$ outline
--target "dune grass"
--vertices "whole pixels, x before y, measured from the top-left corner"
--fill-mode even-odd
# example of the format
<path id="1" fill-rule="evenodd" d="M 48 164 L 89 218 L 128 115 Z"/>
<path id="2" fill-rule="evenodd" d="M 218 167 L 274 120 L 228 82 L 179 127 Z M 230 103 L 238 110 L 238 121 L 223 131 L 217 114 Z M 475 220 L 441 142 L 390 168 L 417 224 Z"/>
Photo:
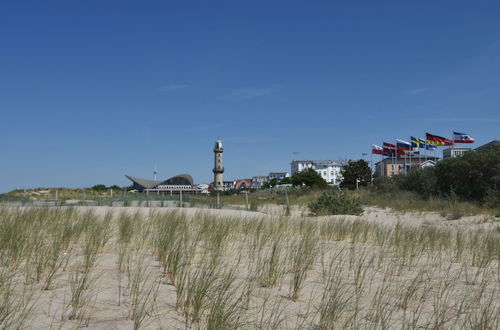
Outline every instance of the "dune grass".
<path id="1" fill-rule="evenodd" d="M 444 328 L 493 329 L 500 327 L 500 233 L 493 228 L 470 229 L 461 227 L 430 225 L 419 227 L 402 224 L 387 225 L 359 220 L 269 216 L 260 218 L 226 217 L 199 212 L 191 216 L 179 211 L 133 212 L 129 211 L 101 214 L 69 208 L 28 208 L 24 209 L 0 209 L 0 328 L 93 326 L 102 320 L 118 318 L 121 325 L 139 329 L 147 326 L 156 328 L 245 329 L 265 328 L 270 329 L 299 328 L 333 329 L 350 327 L 371 328 L 439 329 Z M 47 309 L 48 300 L 53 307 Z"/>

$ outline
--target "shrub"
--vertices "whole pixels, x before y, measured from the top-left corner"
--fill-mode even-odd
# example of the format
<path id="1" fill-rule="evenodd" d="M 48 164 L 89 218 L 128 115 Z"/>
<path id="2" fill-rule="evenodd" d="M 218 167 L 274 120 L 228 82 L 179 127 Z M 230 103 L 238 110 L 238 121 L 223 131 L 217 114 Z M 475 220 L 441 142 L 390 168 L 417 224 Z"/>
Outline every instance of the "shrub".
<path id="1" fill-rule="evenodd" d="M 324 215 L 332 215 L 341 214 L 360 215 L 363 211 L 360 202 L 358 198 L 350 197 L 346 193 L 339 190 L 334 190 L 328 193 L 323 193 L 317 200 L 310 203 L 309 206 L 310 213 L 317 216 Z"/>
<path id="2" fill-rule="evenodd" d="M 454 209 L 451 214 L 450 213 L 447 217 L 448 220 L 457 220 L 463 217 L 464 213 L 460 210 L 458 209 Z"/>
<path id="3" fill-rule="evenodd" d="M 421 198 L 426 199 L 432 196 L 437 194 L 436 187 L 437 178 L 435 173 L 434 168 L 430 167 L 419 170 L 409 172 L 407 175 L 396 176 L 394 179 L 397 185 L 401 190 L 412 191 L 416 192 Z"/>
<path id="4" fill-rule="evenodd" d="M 479 151 L 469 152 L 461 157 L 446 159 L 439 162 L 433 167 L 412 171 L 405 175 L 401 174 L 388 178 L 378 178 L 375 182 L 376 191 L 387 192 L 412 191 L 419 195 L 422 199 L 427 200 L 433 197 L 443 197 L 457 201 L 467 201 L 474 202 L 493 208 L 500 206 L 500 147 L 496 147 L 485 151 Z"/>

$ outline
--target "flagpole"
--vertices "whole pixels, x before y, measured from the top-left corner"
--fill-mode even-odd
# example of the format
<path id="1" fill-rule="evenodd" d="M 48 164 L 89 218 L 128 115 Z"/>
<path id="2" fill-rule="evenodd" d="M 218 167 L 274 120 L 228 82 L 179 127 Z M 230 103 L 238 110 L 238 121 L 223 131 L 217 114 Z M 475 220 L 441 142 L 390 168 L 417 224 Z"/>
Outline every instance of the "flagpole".
<path id="1" fill-rule="evenodd" d="M 380 162 L 381 166 L 380 165 L 381 169 L 381 176 L 385 176 L 385 173 L 384 172 L 386 171 L 382 172 L 382 166 L 386 167 L 385 166 L 383 159 L 384 161 L 384 156 L 382 153 L 381 158 L 381 164 Z"/>
<path id="2" fill-rule="evenodd" d="M 399 170 L 399 165 L 398 152 L 397 139 L 395 142 L 395 157 L 397 165 L 398 171 L 398 175 L 400 171 Z"/>
<path id="3" fill-rule="evenodd" d="M 392 174 L 394 174 L 394 165 L 396 160 L 395 159 L 395 155 L 396 151 L 394 147 L 393 152 L 391 157 L 392 163 L 392 168 L 391 166 Z"/>
<path id="4" fill-rule="evenodd" d="M 398 170 L 398 175 L 399 173 L 399 162 L 397 148 L 397 141 L 395 141 L 395 151 L 394 149 L 395 155 L 395 160 Z"/>
<path id="5" fill-rule="evenodd" d="M 425 153 L 425 161 L 429 160 L 427 158 L 428 143 L 427 140 L 427 135 L 425 141 L 424 139 L 425 143 L 425 149 L 424 147 Z"/>
<path id="6" fill-rule="evenodd" d="M 418 143 L 419 161 L 419 166 L 421 165 L 420 162 L 421 164 L 421 159 L 420 144 L 420 138 L 417 138 L 418 140 L 417 139 Z"/>
<path id="7" fill-rule="evenodd" d="M 371 179 L 372 179 L 374 174 L 373 171 L 373 151 L 372 151 L 370 159 L 371 171 Z M 373 180 L 371 180 L 371 184 L 373 184 Z"/>
<path id="8" fill-rule="evenodd" d="M 403 173 L 406 174 L 407 158 L 407 153 L 404 151 L 403 150 L 404 156 L 404 168 Z M 398 146 L 396 142 L 396 151 L 398 148 Z"/>

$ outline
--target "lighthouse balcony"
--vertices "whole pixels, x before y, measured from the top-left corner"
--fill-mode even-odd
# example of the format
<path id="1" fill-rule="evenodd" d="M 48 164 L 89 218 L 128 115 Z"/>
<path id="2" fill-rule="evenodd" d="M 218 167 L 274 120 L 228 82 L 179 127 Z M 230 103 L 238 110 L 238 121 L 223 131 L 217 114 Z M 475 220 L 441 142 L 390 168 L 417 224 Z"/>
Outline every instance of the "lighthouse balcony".
<path id="1" fill-rule="evenodd" d="M 213 172 L 216 173 L 223 173 L 224 171 L 224 167 L 217 167 L 213 169 Z"/>

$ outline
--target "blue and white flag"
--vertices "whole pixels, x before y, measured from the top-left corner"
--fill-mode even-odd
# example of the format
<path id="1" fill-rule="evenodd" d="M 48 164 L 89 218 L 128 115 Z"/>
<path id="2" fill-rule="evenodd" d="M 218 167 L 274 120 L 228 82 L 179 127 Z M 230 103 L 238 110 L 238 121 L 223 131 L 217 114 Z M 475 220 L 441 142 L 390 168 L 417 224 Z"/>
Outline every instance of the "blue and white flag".
<path id="1" fill-rule="evenodd" d="M 473 143 L 476 141 L 470 135 L 463 133 L 457 132 L 453 132 L 453 137 L 454 143 Z"/>

